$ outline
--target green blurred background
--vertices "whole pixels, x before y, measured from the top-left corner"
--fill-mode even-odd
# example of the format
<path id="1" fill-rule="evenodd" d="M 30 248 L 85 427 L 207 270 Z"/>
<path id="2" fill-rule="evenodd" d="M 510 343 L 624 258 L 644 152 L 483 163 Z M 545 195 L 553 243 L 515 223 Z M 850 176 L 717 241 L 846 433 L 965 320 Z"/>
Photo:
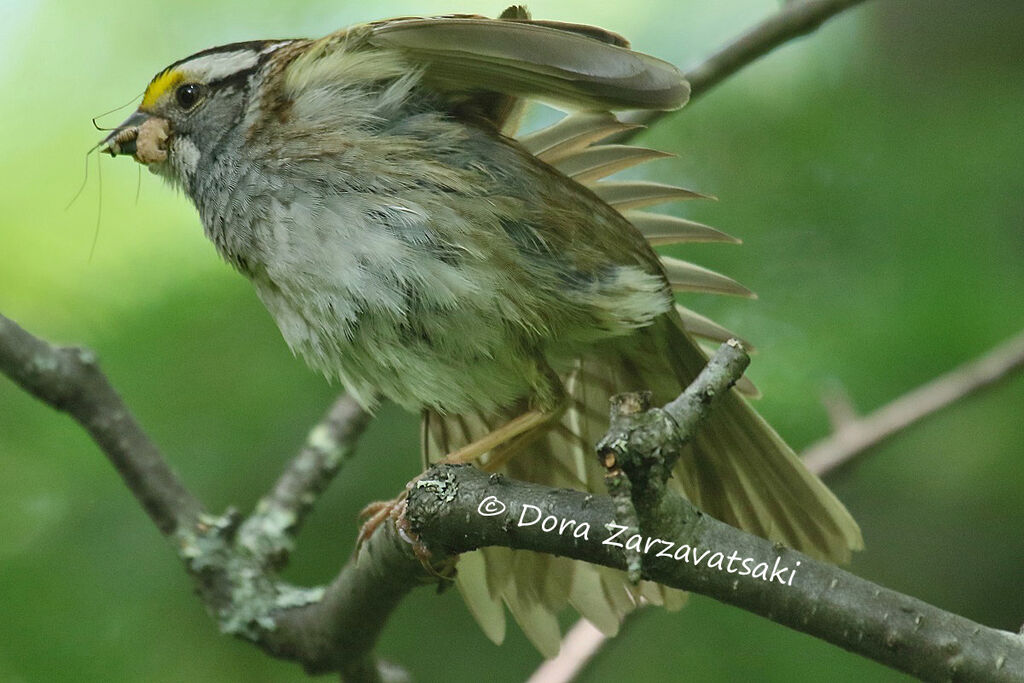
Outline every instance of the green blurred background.
<path id="1" fill-rule="evenodd" d="M 760 350 L 749 373 L 765 394 L 758 407 L 798 449 L 830 430 L 820 399 L 823 390 L 842 385 L 863 412 L 877 407 L 1013 335 L 1024 323 L 1024 86 L 1024 9 L 1017 0 L 981 3 L 918 0 L 868 3 L 761 61 L 645 135 L 644 142 L 679 154 L 644 173 L 718 195 L 721 200 L 672 208 L 744 238 L 745 246 L 700 245 L 672 252 L 728 273 L 759 292 L 759 301 L 690 296 L 686 302 L 752 339 Z M 92 346 L 125 399 L 189 485 L 214 510 L 251 507 L 338 391 L 291 356 L 248 284 L 218 260 L 189 204 L 130 162 L 102 160 L 102 184 L 93 160 L 86 189 L 70 210 L 63 209 L 82 180 L 86 149 L 98 139 L 89 118 L 126 102 L 166 63 L 208 46 L 245 39 L 318 35 L 350 23 L 409 13 L 500 12 L 500 3 L 203 0 L 171 2 L 5 0 L 0 6 L 0 311 L 49 340 Z M 175 557 L 102 456 L 75 424 L 0 381 L 0 681 L 302 681 L 302 671 L 217 633 Z M 1024 619 L 1024 573 L 1022 417 L 1024 380 L 1018 376 L 915 427 L 829 482 L 862 524 L 868 548 L 852 564 L 854 573 L 992 626 L 1016 630 Z M 681 614 L 643 613 L 586 670 L 588 680 L 901 680 L 902 675 L 736 609 L 696 596 Z M 419 680 L 523 680 L 540 658 L 515 628 L 502 648 L 491 645 L 475 627 L 456 595 L 420 590 L 403 604 L 380 640 L 380 655 L 407 666 Z M 392 496 L 417 471 L 416 419 L 387 407 L 304 531 L 287 578 L 307 585 L 327 581 L 350 553 L 357 511 L 368 501 Z M 530 6 L 537 17 L 598 24 L 621 32 L 642 49 L 686 67 L 779 6 L 764 0 L 611 3 L 553 0 Z M 108 126 L 121 121 L 127 110 L 100 118 Z"/>

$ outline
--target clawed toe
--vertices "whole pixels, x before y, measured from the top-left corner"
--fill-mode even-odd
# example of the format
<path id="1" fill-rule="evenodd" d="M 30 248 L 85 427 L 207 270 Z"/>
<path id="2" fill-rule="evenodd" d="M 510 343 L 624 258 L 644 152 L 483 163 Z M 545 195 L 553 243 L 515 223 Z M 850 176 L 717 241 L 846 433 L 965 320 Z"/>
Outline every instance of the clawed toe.
<path id="1" fill-rule="evenodd" d="M 404 492 L 395 499 L 384 501 L 378 501 L 368 504 L 359 514 L 358 518 L 364 520 L 357 538 L 356 549 L 360 548 L 365 541 L 369 539 L 378 528 L 388 519 L 397 520 L 399 515 L 404 509 L 406 495 Z"/>

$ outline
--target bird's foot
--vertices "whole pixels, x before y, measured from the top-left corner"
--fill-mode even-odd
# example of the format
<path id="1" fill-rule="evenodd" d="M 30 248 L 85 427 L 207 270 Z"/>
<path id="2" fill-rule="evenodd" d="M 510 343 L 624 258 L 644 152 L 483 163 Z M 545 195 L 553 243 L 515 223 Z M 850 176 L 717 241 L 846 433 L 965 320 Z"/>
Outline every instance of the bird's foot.
<path id="1" fill-rule="evenodd" d="M 449 580 L 454 577 L 457 557 L 449 557 L 439 563 L 434 560 L 431 551 L 412 530 L 405 515 L 408 501 L 408 491 L 419 478 L 418 477 L 407 485 L 406 489 L 394 499 L 370 503 L 360 513 L 359 518 L 365 520 L 358 535 L 356 546 L 356 552 L 377 530 L 381 525 L 390 520 L 399 536 L 410 545 L 413 553 L 427 572 L 437 577 Z"/>

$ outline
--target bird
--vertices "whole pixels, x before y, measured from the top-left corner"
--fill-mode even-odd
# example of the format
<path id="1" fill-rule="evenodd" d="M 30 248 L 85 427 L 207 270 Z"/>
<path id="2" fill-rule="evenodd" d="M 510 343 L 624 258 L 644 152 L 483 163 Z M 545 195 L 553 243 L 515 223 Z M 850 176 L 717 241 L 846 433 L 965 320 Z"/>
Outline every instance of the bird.
<path id="1" fill-rule="evenodd" d="M 317 39 L 254 40 L 201 50 L 160 70 L 147 86 L 138 109 L 101 141 L 103 152 L 130 156 L 188 196 L 219 255 L 251 282 L 291 349 L 315 369 L 335 379 L 369 411 L 386 399 L 421 415 L 423 462 L 467 462 L 537 483 L 603 492 L 603 472 L 592 449 L 608 426 L 608 399 L 620 391 L 649 390 L 656 405 L 671 400 L 695 378 L 708 359 L 698 340 L 726 340 L 734 334 L 675 301 L 676 290 L 750 296 L 737 281 L 683 260 L 657 254 L 653 244 L 737 241 L 710 226 L 641 209 L 704 195 L 663 182 L 605 179 L 620 170 L 668 155 L 660 151 L 602 141 L 631 129 L 617 111 L 679 109 L 689 98 L 689 84 L 675 65 L 635 51 L 621 35 L 593 26 L 535 19 L 515 5 L 496 18 L 467 14 L 397 18 L 356 25 Z M 739 393 L 753 388 L 743 381 L 724 396 L 676 466 L 671 485 L 715 518 L 820 558 L 843 563 L 864 544 L 860 530 L 845 507 Z M 621 572 L 563 558 L 504 548 L 485 548 L 460 557 L 455 581 L 484 632 L 497 643 L 505 636 L 505 607 L 546 657 L 558 652 L 558 615 L 568 604 L 610 635 L 627 613 L 644 602 L 679 608 L 683 593 L 645 582 L 633 586 Z M 556 124 L 518 135 L 526 104 L 541 102 L 566 113 Z"/>

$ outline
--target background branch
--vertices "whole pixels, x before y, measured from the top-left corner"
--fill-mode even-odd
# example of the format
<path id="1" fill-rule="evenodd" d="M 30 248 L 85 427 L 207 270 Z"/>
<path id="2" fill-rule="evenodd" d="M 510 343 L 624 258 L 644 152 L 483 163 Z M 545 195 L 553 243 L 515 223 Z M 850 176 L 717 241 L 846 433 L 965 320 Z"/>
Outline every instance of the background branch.
<path id="1" fill-rule="evenodd" d="M 791 40 L 813 32 L 829 19 L 856 5 L 861 4 L 864 0 L 798 0 L 785 3 L 781 10 L 754 27 L 696 66 L 685 72 L 691 86 L 691 97 L 702 95 L 742 68 Z"/>
<path id="2" fill-rule="evenodd" d="M 925 417 L 980 389 L 990 386 L 1024 367 L 1024 331 L 980 357 L 905 394 L 888 404 L 861 418 L 842 420 L 831 435 L 809 446 L 803 453 L 804 462 L 811 471 L 820 475 L 830 472 L 856 456 L 890 438 Z"/>
<path id="3" fill-rule="evenodd" d="M 738 37 L 696 66 L 684 71 L 691 88 L 690 103 L 694 101 L 736 72 L 789 41 L 815 31 L 828 20 L 845 10 L 864 2 L 864 0 L 807 0 L 787 2 L 782 9 Z M 621 120 L 649 126 L 673 112 L 644 110 L 628 112 L 620 116 Z M 613 138 L 622 141 L 634 135 L 639 131 L 628 131 Z"/>

